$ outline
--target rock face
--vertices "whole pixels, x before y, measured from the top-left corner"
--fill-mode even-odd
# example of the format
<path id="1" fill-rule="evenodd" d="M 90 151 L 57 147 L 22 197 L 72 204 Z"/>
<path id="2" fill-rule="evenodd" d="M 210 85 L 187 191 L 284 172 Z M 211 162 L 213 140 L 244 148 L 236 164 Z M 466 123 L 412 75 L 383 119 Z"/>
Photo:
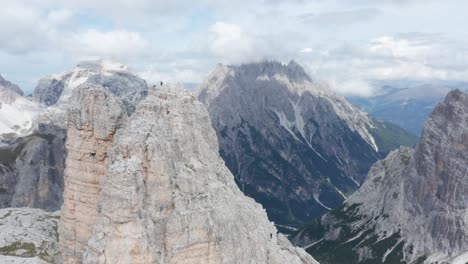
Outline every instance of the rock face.
<path id="1" fill-rule="evenodd" d="M 365 113 L 353 107 L 344 99 L 333 94 L 326 84 L 314 82 L 297 63 L 291 62 L 288 66 L 277 62 L 264 62 L 237 66 L 219 66 L 201 86 L 197 96 L 207 107 L 220 143 L 220 153 L 242 191 L 266 207 L 269 217 L 277 223 L 284 225 L 297 225 L 340 205 L 347 195 L 357 189 L 364 179 L 371 165 L 381 157 L 381 153 L 404 144 L 411 144 L 413 138 L 397 128 L 374 120 Z"/>
<path id="2" fill-rule="evenodd" d="M 130 112 L 134 110 L 135 105 L 142 99 L 146 97 L 148 89 L 146 82 L 130 71 L 127 66 L 119 63 L 97 60 L 99 61 L 87 61 L 79 63 L 75 68 L 68 72 L 61 74 L 56 74 L 50 75 L 40 80 L 37 85 L 33 95 L 33 100 L 45 108 L 38 117 L 34 120 L 36 125 L 41 124 L 52 124 L 59 127 L 66 127 L 67 119 L 66 111 L 68 107 L 70 98 L 77 87 L 83 84 L 101 85 L 121 99 Z"/>
<path id="3" fill-rule="evenodd" d="M 65 130 L 48 124 L 34 124 L 34 121 L 43 109 L 37 104 L 23 96 L 19 87 L 5 80 L 0 75 L 0 197 L 0 208 L 9 207 L 34 207 L 54 211 L 59 209 L 62 203 L 63 179 L 65 156 L 64 148 Z"/>
<path id="4" fill-rule="evenodd" d="M 331 213 L 312 223 L 295 237 L 300 245 L 313 244 L 307 249 L 323 263 L 348 263 L 353 259 L 362 263 L 438 263 L 455 259 L 461 263 L 468 261 L 464 253 L 468 252 L 468 224 L 466 213 L 468 205 L 467 185 L 468 173 L 468 94 L 455 89 L 447 95 L 444 102 L 437 105 L 424 127 L 420 141 L 415 149 L 404 148 L 393 152 L 385 159 L 376 163 L 370 171 L 368 178 L 361 188 L 347 200 L 343 208 Z"/>
<path id="5" fill-rule="evenodd" d="M 0 87 L 2 87 L 2 89 L 7 89 L 12 91 L 21 96 L 23 96 L 24 95 L 22 91 L 17 85 L 10 82 L 6 80 L 0 75 Z"/>
<path id="6" fill-rule="evenodd" d="M 0 208 L 9 207 L 28 207 L 41 208 L 50 211 L 55 211 L 60 209 L 63 201 L 62 197 L 63 189 L 63 174 L 65 162 L 64 148 L 65 134 L 65 130 L 43 125 L 32 135 L 20 138 L 15 143 L 0 149 Z"/>
<path id="7" fill-rule="evenodd" d="M 86 61 L 78 64 L 72 71 L 58 75 L 51 75 L 40 80 L 37 85 L 33 95 L 34 101 L 47 106 L 66 104 L 73 92 L 73 90 L 81 84 L 86 83 L 90 84 L 101 85 L 107 88 L 114 94 L 124 99 L 127 104 L 132 105 L 138 102 L 147 95 L 147 86 L 146 82 L 129 71 L 127 66 L 121 64 L 104 61 Z"/>
<path id="8" fill-rule="evenodd" d="M 33 97 L 35 101 L 42 104 L 46 106 L 51 106 L 57 103 L 63 91 L 65 86 L 65 82 L 60 77 L 56 76 L 58 78 L 50 77 L 44 78 L 39 80 L 34 91 Z"/>
<path id="9" fill-rule="evenodd" d="M 136 103 L 146 96 L 147 90 L 146 82 L 128 71 L 127 67 L 120 64 L 112 64 L 105 62 L 100 61 L 81 63 L 72 71 L 62 75 L 57 75 L 42 79 L 39 83 L 34 94 L 34 100 L 42 104 L 42 107 L 24 97 L 17 91 L 17 87 L 0 78 L 0 100 L 4 100 L 0 107 L 0 138 L 8 145 L 0 147 L 0 207 L 23 206 L 41 208 L 50 211 L 58 210 L 63 202 L 63 177 L 67 153 L 65 149 L 66 127 L 66 109 L 70 104 L 70 95 L 77 86 L 101 84 L 110 92 L 121 98 L 127 111 L 132 112 Z M 21 126 L 16 125 L 26 120 Z"/>
<path id="10" fill-rule="evenodd" d="M 76 90 L 68 112 L 68 124 L 66 148 L 68 155 L 66 160 L 64 201 L 62 219 L 63 232 L 61 232 L 62 255 L 64 263 L 80 263 L 86 245 L 92 234 L 92 230 L 98 216 L 98 202 L 108 163 L 108 151 L 113 142 L 113 138 L 120 121 L 126 114 L 122 103 L 103 87 L 89 84 L 84 84 L 81 88 Z"/>
<path id="11" fill-rule="evenodd" d="M 241 193 L 219 155 L 215 132 L 211 127 L 207 111 L 195 98 L 182 92 L 173 90 L 155 91 L 138 105 L 135 112 L 127 119 L 124 105 L 110 93 L 100 86 L 80 88 L 74 96 L 74 107 L 70 114 L 67 144 L 69 152 L 65 182 L 65 200 L 62 220 L 63 231 L 60 238 L 63 248 L 63 259 L 65 263 L 197 263 L 316 263 L 311 257 L 289 243 L 268 220 L 264 210 L 251 199 Z"/>
<path id="12" fill-rule="evenodd" d="M 0 263 L 13 263 L 36 264 L 56 263 L 58 259 L 58 233 L 57 228 L 60 216 L 58 213 L 51 213 L 45 212 L 39 209 L 25 208 L 8 208 L 6 209 L 0 209 Z"/>

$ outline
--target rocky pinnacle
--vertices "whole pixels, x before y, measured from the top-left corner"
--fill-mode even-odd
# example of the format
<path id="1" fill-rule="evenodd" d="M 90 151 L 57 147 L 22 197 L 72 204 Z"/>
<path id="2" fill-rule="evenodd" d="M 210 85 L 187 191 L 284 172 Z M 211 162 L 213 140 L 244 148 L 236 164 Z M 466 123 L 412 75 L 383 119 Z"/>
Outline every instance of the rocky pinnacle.
<path id="1" fill-rule="evenodd" d="M 218 154 L 218 144 L 206 108 L 191 95 L 172 89 L 152 91 L 150 95 L 138 104 L 134 113 L 127 119 L 118 100 L 99 86 L 81 88 L 73 96 L 72 101 L 76 103 L 69 114 L 67 148 L 69 152 L 67 163 L 61 237 L 64 263 L 293 263 L 317 263 L 302 250 L 291 245 L 285 237 L 279 234 L 273 224 L 269 222 L 263 207 L 243 195 L 236 185 L 233 177 Z"/>

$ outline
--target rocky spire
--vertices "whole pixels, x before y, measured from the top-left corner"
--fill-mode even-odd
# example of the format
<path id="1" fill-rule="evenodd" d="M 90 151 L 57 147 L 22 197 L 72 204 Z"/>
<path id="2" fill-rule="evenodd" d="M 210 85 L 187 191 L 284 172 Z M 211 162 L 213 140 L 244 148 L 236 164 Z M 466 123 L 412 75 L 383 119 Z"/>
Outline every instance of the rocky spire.
<path id="1" fill-rule="evenodd" d="M 408 182 L 407 191 L 407 199 L 417 216 L 426 218 L 426 230 L 433 240 L 435 249 L 440 252 L 452 254 L 461 250 L 468 250 L 468 222 L 465 218 L 465 213 L 468 208 L 468 94 L 459 90 L 454 90 L 449 93 L 443 102 L 437 105 L 425 125 L 414 155 L 414 168 Z"/>
<path id="2" fill-rule="evenodd" d="M 101 88 L 94 87 L 82 90 L 74 95 L 74 101 L 80 103 L 70 113 L 67 166 L 63 223 L 63 232 L 64 260 L 70 263 L 82 261 L 88 263 L 317 263 L 303 251 L 291 245 L 268 220 L 265 212 L 260 205 L 243 195 L 234 182 L 234 178 L 219 156 L 216 135 L 210 124 L 210 119 L 205 107 L 193 97 L 176 89 L 154 90 L 152 94 L 140 103 L 129 119 L 125 119 L 120 104 Z"/>
<path id="3" fill-rule="evenodd" d="M 108 90 L 101 86 L 86 84 L 74 90 L 68 113 L 67 138 L 66 145 L 67 155 L 64 182 L 64 202 L 61 221 L 61 230 L 60 235 L 61 251 L 64 263 L 80 263 L 82 255 L 86 248 L 87 242 L 92 235 L 94 225 L 98 217 L 98 202 L 105 177 L 108 163 L 109 163 L 108 152 L 112 144 L 117 129 L 126 115 L 122 102 L 111 94 Z"/>

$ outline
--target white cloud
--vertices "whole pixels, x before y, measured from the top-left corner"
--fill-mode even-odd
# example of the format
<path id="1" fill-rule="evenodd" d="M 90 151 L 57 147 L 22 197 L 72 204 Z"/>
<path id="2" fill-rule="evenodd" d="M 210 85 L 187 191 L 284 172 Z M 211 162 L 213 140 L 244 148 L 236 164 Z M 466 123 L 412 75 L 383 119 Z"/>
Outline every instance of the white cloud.
<path id="1" fill-rule="evenodd" d="M 71 10 L 67 9 L 57 9 L 59 10 L 54 10 L 50 11 L 47 15 L 47 22 L 52 25 L 59 26 L 68 23 L 73 16 L 73 12 Z"/>
<path id="2" fill-rule="evenodd" d="M 368 84 L 377 79 L 449 79 L 466 80 L 468 65 L 468 48 L 466 31 L 458 25 L 468 22 L 465 11 L 468 7 L 468 2 L 454 0 L 440 1 L 407 0 L 305 1 L 288 1 L 268 0 L 250 1 L 204 0 L 196 1 L 176 0 L 172 1 L 152 0 L 69 0 L 4 0 L 0 12 L 0 58 L 5 59 L 0 64 L 0 71 L 14 77 L 13 82 L 28 83 L 52 72 L 61 72 L 74 65 L 80 58 L 93 57 L 118 60 L 131 65 L 152 80 L 175 80 L 185 82 L 199 82 L 218 62 L 234 64 L 264 59 L 296 60 L 305 64 L 315 79 L 330 80 L 340 93 L 368 94 L 373 91 Z M 404 34 L 406 32 L 426 32 Z"/>
<path id="3" fill-rule="evenodd" d="M 392 64 L 391 66 L 375 68 L 376 69 L 369 69 L 369 75 L 373 77 L 373 79 L 378 80 L 429 80 L 447 80 L 468 81 L 468 70 L 460 71 L 434 68 L 417 62 L 405 62 L 407 63 Z"/>
<path id="4" fill-rule="evenodd" d="M 389 81 L 393 80 L 424 81 L 430 82 L 436 80 L 468 81 L 468 61 L 462 62 L 468 52 L 460 46 L 459 42 L 448 41 L 441 35 L 428 35 L 417 33 L 412 33 L 395 36 L 384 36 L 371 39 L 367 44 L 359 45 L 331 45 L 312 47 L 313 50 L 317 50 L 321 52 L 303 53 L 302 61 L 307 65 L 314 78 L 327 80 L 331 83 L 331 87 L 341 94 L 368 96 L 379 89 L 370 85 L 377 80 L 384 80 Z"/>
<path id="5" fill-rule="evenodd" d="M 261 53 L 256 51 L 256 45 L 259 40 L 243 31 L 241 27 L 235 24 L 221 22 L 217 22 L 210 27 L 209 34 L 206 44 L 210 53 L 216 57 L 228 63 L 236 63 L 247 60 L 256 59 L 260 59 Z"/>
<path id="6" fill-rule="evenodd" d="M 397 58 L 419 59 L 423 59 L 434 51 L 435 48 L 433 44 L 429 44 L 425 42 L 416 40 L 400 38 L 396 38 L 392 36 L 384 36 L 372 40 L 369 46 L 369 50 L 373 53 L 379 55 L 389 56 Z"/>
<path id="7" fill-rule="evenodd" d="M 299 52 L 304 53 L 312 53 L 313 51 L 313 49 L 311 48 L 304 48 Z"/>
<path id="8" fill-rule="evenodd" d="M 40 50 L 44 45 L 48 46 L 52 29 L 51 29 L 46 20 L 39 11 L 33 8 L 13 2 L 9 2 L 2 4 L 0 11 L 0 37 L 2 40 L 0 43 L 0 50 L 2 50 L 16 54 L 25 53 L 35 50 Z"/>
<path id="9" fill-rule="evenodd" d="M 221 22 L 217 22 L 210 27 L 211 38 L 210 43 L 210 47 L 213 53 L 219 55 L 223 55 L 227 49 L 234 49 L 244 51 L 251 49 L 250 48 L 249 42 L 244 35 L 243 37 L 242 29 L 238 25 Z"/>
<path id="10" fill-rule="evenodd" d="M 150 46 L 147 40 L 142 37 L 139 33 L 122 30 L 109 31 L 105 32 L 94 29 L 89 29 L 89 30 L 79 33 L 72 37 L 68 43 L 69 47 L 74 54 L 80 57 L 92 57 L 94 56 L 109 59 L 115 59 L 120 60 L 131 57 L 137 57 L 146 54 L 147 50 Z"/>
<path id="11" fill-rule="evenodd" d="M 308 25 L 318 27 L 342 26 L 346 26 L 353 23 L 360 23 L 368 21 L 377 17 L 381 12 L 381 10 L 376 8 L 363 8 L 361 9 L 349 10 L 341 11 L 337 11 L 317 13 L 306 13 L 299 16 L 300 20 Z"/>
<path id="12" fill-rule="evenodd" d="M 375 92 L 375 88 L 370 85 L 369 82 L 362 80 L 352 80 L 354 79 L 341 80 L 329 79 L 328 82 L 330 83 L 330 87 L 340 94 L 354 96 L 361 96 L 365 97 L 370 96 Z"/>
<path id="13" fill-rule="evenodd" d="M 161 80 L 165 83 L 199 83 L 202 81 L 200 77 L 200 73 L 193 70 L 187 69 L 175 69 L 177 68 L 169 69 L 161 69 L 161 70 L 150 67 L 143 71 L 138 73 L 140 77 L 146 80 L 150 84 L 158 84 Z"/>

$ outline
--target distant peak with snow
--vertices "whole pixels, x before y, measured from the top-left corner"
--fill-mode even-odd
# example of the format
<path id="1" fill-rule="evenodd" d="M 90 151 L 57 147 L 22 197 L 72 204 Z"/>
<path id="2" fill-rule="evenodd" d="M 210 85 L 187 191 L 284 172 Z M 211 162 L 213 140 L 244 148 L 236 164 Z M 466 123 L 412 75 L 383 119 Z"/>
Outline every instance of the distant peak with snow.
<path id="1" fill-rule="evenodd" d="M 17 94 L 18 95 L 22 96 L 23 95 L 23 91 L 20 88 L 20 87 L 15 84 L 11 83 L 10 81 L 6 80 L 0 75 L 0 91 L 2 91 L 2 92 L 6 90 L 10 91 Z"/>
<path id="2" fill-rule="evenodd" d="M 80 69 L 89 70 L 95 72 L 99 72 L 118 71 L 124 71 L 128 72 L 129 71 L 129 67 L 128 66 L 121 63 L 105 60 L 90 60 L 88 61 L 83 61 L 79 63 L 76 67 L 76 69 Z"/>
<path id="3" fill-rule="evenodd" d="M 33 125 L 33 120 L 37 114 L 41 111 L 41 107 L 27 98 L 23 97 L 23 93 L 19 87 L 15 84 L 14 84 L 0 76 L 0 141 L 2 141 L 29 133 L 32 129 Z"/>
<path id="4" fill-rule="evenodd" d="M 83 61 L 77 64 L 75 68 L 70 71 L 60 74 L 53 74 L 39 80 L 33 95 L 35 101 L 47 106 L 66 104 L 71 96 L 74 89 L 80 85 L 87 82 L 104 86 L 109 88 L 110 90 L 118 95 L 128 94 L 129 100 L 133 101 L 141 99 L 147 93 L 147 82 L 140 78 L 130 71 L 129 67 L 121 63 L 103 60 L 96 60 L 94 61 Z"/>

